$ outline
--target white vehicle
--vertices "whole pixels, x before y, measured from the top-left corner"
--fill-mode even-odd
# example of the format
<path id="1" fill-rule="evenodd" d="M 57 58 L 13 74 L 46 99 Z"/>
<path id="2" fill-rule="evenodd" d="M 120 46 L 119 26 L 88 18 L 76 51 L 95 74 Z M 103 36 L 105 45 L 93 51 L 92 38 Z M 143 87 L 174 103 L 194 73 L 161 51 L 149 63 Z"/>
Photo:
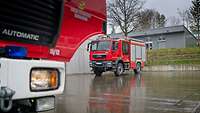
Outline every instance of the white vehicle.
<path id="1" fill-rule="evenodd" d="M 63 92 L 65 84 L 65 63 L 54 60 L 49 60 L 48 57 L 50 47 L 54 47 L 58 37 L 62 15 L 62 11 L 64 7 L 64 0 L 1 0 L 0 3 L 0 112 L 18 113 L 37 112 L 49 110 L 54 109 L 55 105 L 55 95 L 60 94 Z"/>

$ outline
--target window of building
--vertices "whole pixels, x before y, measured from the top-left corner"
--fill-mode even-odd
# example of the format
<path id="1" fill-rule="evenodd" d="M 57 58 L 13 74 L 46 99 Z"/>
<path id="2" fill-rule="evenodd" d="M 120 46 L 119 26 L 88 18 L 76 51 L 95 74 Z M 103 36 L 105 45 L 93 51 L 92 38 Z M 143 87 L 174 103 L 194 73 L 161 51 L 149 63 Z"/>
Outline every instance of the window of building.
<path id="1" fill-rule="evenodd" d="M 160 36 L 158 40 L 159 41 L 166 41 L 166 38 L 164 36 Z"/>
<path id="2" fill-rule="evenodd" d="M 153 42 L 146 42 L 145 45 L 147 50 L 151 50 L 153 47 Z"/>

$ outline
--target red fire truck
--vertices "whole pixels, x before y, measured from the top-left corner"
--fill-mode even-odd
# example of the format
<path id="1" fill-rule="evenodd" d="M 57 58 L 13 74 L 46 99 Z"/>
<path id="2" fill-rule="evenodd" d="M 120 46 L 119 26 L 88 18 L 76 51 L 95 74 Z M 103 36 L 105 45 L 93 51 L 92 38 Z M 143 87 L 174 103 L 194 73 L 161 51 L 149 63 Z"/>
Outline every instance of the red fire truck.
<path id="1" fill-rule="evenodd" d="M 18 113 L 37 112 L 49 110 L 55 108 L 55 95 L 60 94 L 63 92 L 65 84 L 65 73 L 66 63 L 69 62 L 75 52 L 82 42 L 94 35 L 105 33 L 106 21 L 106 0 L 31 0 L 0 0 L 0 112 Z"/>
<path id="2" fill-rule="evenodd" d="M 125 70 L 129 70 L 132 69 L 136 72 L 134 73 L 139 73 L 144 66 L 146 56 L 144 55 L 146 54 L 145 49 L 145 44 L 143 41 L 134 39 L 132 38 L 100 38 L 100 39 L 92 41 L 89 45 L 88 48 L 90 48 L 90 66 L 96 75 L 97 76 L 101 76 L 102 73 L 108 71 L 114 71 L 115 75 L 118 76 L 122 74 Z"/>

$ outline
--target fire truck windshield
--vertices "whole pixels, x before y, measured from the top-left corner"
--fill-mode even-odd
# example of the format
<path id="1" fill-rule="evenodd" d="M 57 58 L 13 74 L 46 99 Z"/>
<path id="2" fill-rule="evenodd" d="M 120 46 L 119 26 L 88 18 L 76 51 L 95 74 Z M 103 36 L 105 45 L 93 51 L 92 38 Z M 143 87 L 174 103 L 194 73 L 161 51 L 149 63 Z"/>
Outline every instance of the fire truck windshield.
<path id="1" fill-rule="evenodd" d="M 109 41 L 95 41 L 93 42 L 92 42 L 91 46 L 91 50 L 94 51 L 108 50 L 110 49 L 111 42 Z"/>

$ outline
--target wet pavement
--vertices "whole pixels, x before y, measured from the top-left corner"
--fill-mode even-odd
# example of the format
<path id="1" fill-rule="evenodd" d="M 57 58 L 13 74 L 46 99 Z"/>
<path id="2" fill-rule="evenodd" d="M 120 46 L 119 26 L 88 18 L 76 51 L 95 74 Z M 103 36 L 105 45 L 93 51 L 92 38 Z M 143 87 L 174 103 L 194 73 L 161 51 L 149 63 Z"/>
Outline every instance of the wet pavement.
<path id="1" fill-rule="evenodd" d="M 113 74 L 107 74 L 100 77 L 96 77 L 93 75 L 73 75 L 67 76 L 66 81 L 66 85 L 65 90 L 63 95 L 57 97 L 57 103 L 55 111 L 51 111 L 48 113 L 200 113 L 200 72 L 164 72 L 160 73 L 158 72 L 152 73 L 146 72 L 139 75 L 134 75 L 134 73 L 130 73 L 116 78 Z"/>

